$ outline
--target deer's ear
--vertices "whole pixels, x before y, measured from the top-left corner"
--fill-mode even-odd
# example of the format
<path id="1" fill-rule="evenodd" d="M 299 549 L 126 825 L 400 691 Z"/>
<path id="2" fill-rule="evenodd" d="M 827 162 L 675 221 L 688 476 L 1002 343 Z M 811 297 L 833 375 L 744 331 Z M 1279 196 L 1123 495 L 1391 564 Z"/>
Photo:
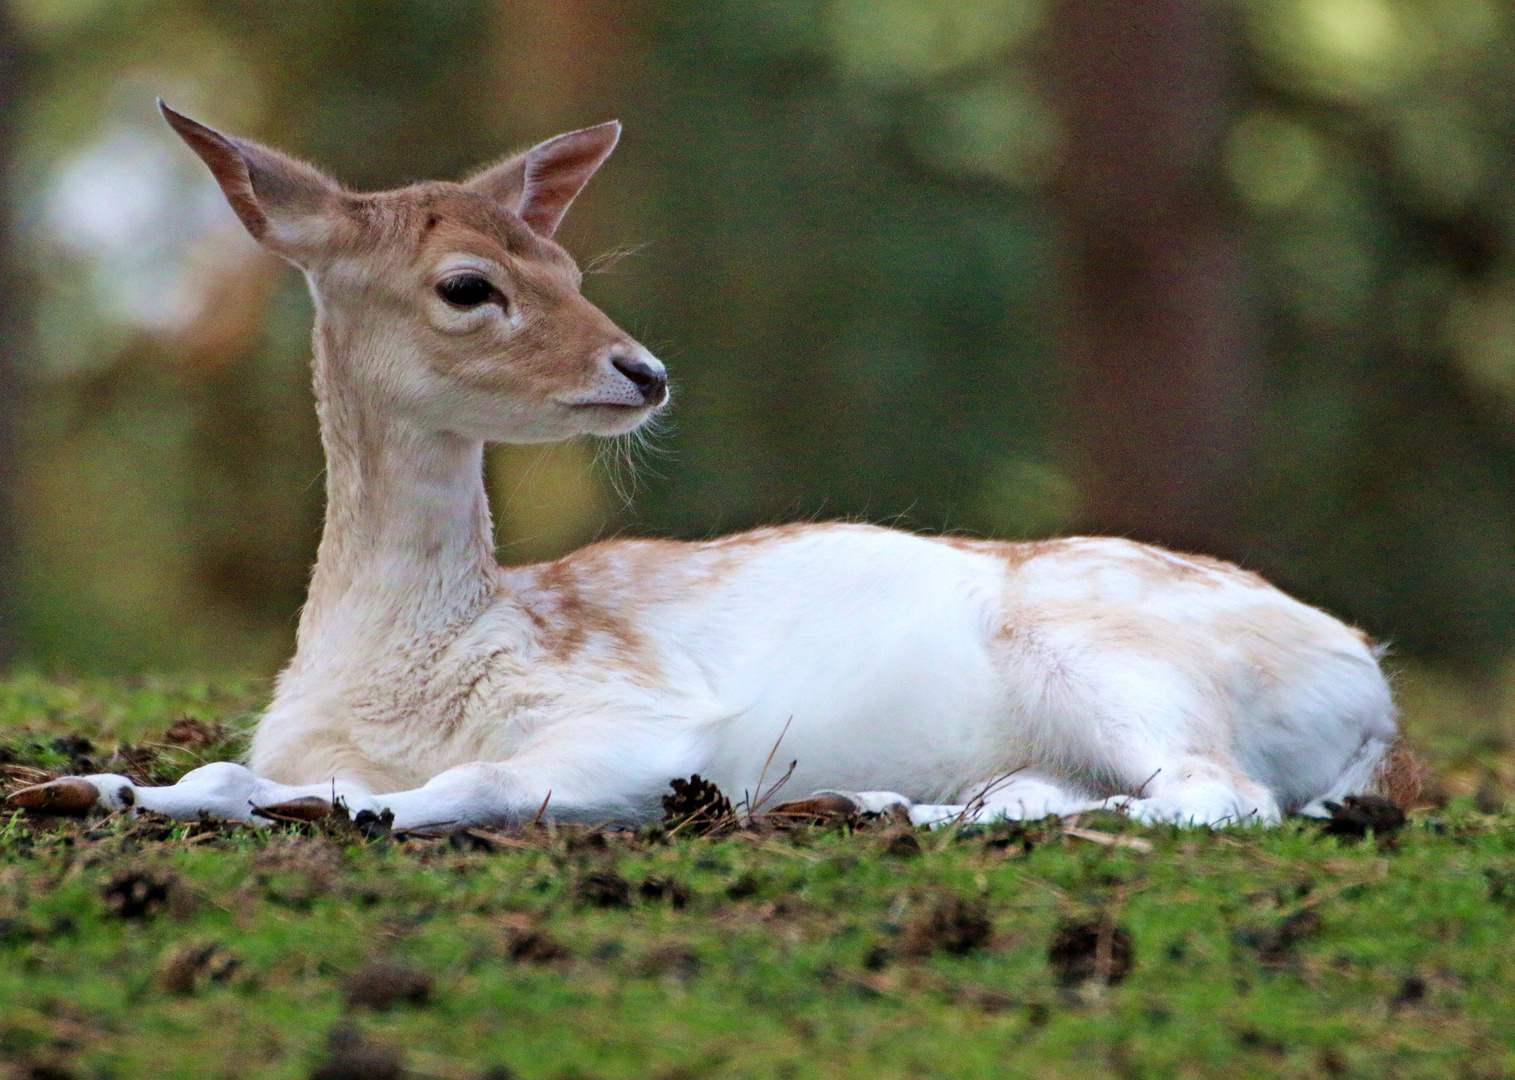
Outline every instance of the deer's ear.
<path id="1" fill-rule="evenodd" d="M 209 168 L 239 219 L 255 238 L 281 255 L 297 260 L 303 248 L 320 242 L 326 233 L 324 223 L 335 207 L 339 186 L 311 166 L 256 143 L 228 137 L 172 110 L 160 100 L 158 104 L 165 119 Z"/>
<path id="2" fill-rule="evenodd" d="M 619 138 L 621 126 L 617 120 L 557 136 L 470 177 L 468 186 L 494 197 L 522 218 L 539 235 L 550 239 L 574 199 L 613 150 Z"/>

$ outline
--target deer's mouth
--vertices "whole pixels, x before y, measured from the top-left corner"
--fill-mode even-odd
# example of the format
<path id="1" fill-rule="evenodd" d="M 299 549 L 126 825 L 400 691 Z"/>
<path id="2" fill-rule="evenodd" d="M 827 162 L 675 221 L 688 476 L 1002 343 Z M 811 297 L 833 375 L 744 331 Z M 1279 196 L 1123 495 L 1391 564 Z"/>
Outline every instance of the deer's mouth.
<path id="1" fill-rule="evenodd" d="M 597 400 L 593 399 L 563 402 L 572 412 L 600 413 L 606 415 L 626 416 L 657 411 L 665 406 L 668 400 L 666 392 L 659 401 Z"/>
<path id="2" fill-rule="evenodd" d="M 654 411 L 666 405 L 669 396 L 665 387 L 660 387 L 650 397 L 625 393 L 606 392 L 599 394 L 592 394 L 560 402 L 574 410 L 603 410 L 608 412 L 631 413 L 646 411 Z"/>
<path id="3" fill-rule="evenodd" d="M 605 437 L 613 437 L 630 433 L 638 428 L 649 419 L 658 407 L 644 404 L 584 402 L 571 405 L 569 410 L 578 418 L 577 425 L 584 433 Z"/>

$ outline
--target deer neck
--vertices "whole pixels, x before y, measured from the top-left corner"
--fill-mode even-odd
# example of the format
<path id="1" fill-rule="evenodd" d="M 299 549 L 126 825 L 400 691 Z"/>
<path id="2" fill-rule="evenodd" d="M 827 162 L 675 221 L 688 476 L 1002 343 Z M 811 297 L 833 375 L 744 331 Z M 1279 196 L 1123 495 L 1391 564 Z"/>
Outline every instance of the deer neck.
<path id="1" fill-rule="evenodd" d="M 499 571 L 493 552 L 493 529 L 483 479 L 481 442 L 428 429 L 354 374 L 385 362 L 381 345 L 357 329 L 345 329 L 318 314 L 315 335 L 314 381 L 326 467 L 327 504 L 324 528 L 307 603 L 302 613 L 297 654 L 359 650 L 358 655 L 438 648 L 468 624 L 494 590 Z"/>

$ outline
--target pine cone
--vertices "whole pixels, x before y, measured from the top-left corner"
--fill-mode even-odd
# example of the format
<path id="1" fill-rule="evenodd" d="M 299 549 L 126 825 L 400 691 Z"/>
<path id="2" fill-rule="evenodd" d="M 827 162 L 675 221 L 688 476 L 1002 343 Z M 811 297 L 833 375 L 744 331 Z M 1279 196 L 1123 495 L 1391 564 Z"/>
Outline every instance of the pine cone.
<path id="1" fill-rule="evenodd" d="M 670 828 L 682 828 L 696 835 L 704 835 L 736 825 L 736 816 L 730 801 L 715 784 L 694 773 L 688 780 L 674 779 L 670 782 L 671 792 L 661 798 L 664 814 L 663 823 Z"/>

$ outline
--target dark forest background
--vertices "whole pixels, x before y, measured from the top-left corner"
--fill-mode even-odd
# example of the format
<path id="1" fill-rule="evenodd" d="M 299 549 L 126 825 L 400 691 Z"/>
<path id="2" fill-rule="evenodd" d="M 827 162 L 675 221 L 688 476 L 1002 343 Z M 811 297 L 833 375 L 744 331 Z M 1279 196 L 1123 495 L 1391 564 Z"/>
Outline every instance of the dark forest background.
<path id="1" fill-rule="evenodd" d="M 547 558 L 598 536 L 627 532 L 697 538 L 770 521 L 841 516 L 1008 538 L 1104 530 L 1233 558 L 1393 644 L 1407 709 L 1504 737 L 1515 717 L 1507 659 L 1515 653 L 1515 2 L 1504 0 L 249 0 L 11 0 L 0 36 L 0 149 L 10 169 L 9 250 L 0 268 L 0 545 L 4 646 L 19 665 L 66 671 L 213 670 L 271 674 L 288 651 L 321 516 L 321 462 L 307 380 L 309 307 L 298 275 L 263 256 L 241 234 L 200 165 L 155 116 L 156 95 L 200 119 L 307 156 L 356 188 L 459 175 L 515 146 L 615 116 L 627 125 L 621 148 L 570 215 L 562 238 L 594 272 L 587 292 L 669 362 L 677 408 L 633 471 L 587 444 L 495 450 L 489 464 L 504 560 Z"/>

